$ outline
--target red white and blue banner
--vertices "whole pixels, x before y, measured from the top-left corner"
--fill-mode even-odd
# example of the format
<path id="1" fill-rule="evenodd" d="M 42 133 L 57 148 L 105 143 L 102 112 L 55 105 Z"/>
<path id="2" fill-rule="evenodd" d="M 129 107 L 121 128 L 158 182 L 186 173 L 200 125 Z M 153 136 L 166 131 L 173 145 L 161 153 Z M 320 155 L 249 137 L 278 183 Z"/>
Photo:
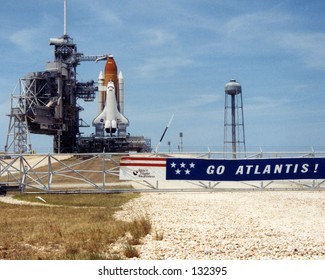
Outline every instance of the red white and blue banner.
<path id="1" fill-rule="evenodd" d="M 129 157 L 122 157 L 120 161 L 120 179 L 123 180 L 166 180 L 166 158 L 156 157 L 143 157 L 131 156 Z"/>
<path id="2" fill-rule="evenodd" d="M 120 166 L 120 179 L 145 180 L 143 179 L 166 180 L 226 181 L 248 181 L 291 180 L 314 179 L 325 179 L 325 158 L 284 158 L 262 159 L 207 159 L 185 158 L 134 157 L 122 157 Z"/>

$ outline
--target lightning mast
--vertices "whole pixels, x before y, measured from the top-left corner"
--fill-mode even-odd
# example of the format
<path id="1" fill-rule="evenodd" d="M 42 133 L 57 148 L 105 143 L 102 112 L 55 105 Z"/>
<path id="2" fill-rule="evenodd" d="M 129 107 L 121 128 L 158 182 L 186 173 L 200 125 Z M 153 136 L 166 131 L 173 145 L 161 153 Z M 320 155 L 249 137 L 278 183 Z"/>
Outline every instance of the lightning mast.
<path id="1" fill-rule="evenodd" d="M 67 0 L 64 0 L 64 30 L 63 35 L 66 36 L 67 34 Z"/>

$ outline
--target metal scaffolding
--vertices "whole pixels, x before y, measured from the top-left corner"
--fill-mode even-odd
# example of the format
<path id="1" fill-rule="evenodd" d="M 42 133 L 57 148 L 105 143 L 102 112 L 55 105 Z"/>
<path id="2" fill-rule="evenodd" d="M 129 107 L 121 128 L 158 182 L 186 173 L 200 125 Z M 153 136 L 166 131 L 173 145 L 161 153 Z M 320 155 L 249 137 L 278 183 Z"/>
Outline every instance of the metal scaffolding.
<path id="1" fill-rule="evenodd" d="M 19 154 L 28 153 L 32 153 L 32 145 L 31 143 L 27 120 L 27 106 L 25 90 L 28 90 L 23 79 L 21 79 L 15 89 L 16 92 L 18 85 L 20 93 L 17 96 L 14 92 L 11 96 L 11 107 L 9 116 L 10 118 L 6 140 L 5 149 L 5 153 L 15 153 Z"/>

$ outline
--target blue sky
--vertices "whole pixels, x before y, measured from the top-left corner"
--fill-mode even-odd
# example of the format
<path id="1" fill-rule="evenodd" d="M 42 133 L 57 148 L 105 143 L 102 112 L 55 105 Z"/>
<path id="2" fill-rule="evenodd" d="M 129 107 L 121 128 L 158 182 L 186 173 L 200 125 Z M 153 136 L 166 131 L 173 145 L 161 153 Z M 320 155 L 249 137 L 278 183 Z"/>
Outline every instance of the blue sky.
<path id="1" fill-rule="evenodd" d="M 156 145 L 171 115 L 176 114 L 160 148 L 167 150 L 167 140 L 171 141 L 172 148 L 176 150 L 179 143 L 179 131 L 184 133 L 184 151 L 211 149 L 221 151 L 223 146 L 224 86 L 230 79 L 236 79 L 242 84 L 247 150 L 258 150 L 258 146 L 267 149 L 308 149 L 312 146 L 321 151 L 325 146 L 325 2 L 321 0 L 300 1 L 252 0 L 248 1 L 230 0 L 161 0 L 157 1 L 143 0 L 134 1 L 128 0 L 68 0 L 68 33 L 78 45 L 78 51 L 87 55 L 112 53 L 125 78 L 125 115 L 130 121 L 129 133 L 133 135 L 143 135 L 152 139 L 152 145 Z M 1 58 L 0 79 L 1 93 L 0 97 L 1 123 L 0 145 L 4 146 L 9 122 L 10 95 L 19 79 L 29 72 L 45 70 L 45 62 L 53 60 L 53 49 L 49 44 L 49 38 L 63 35 L 63 0 L 39 0 L 17 1 L 3 0 L 1 4 L 0 17 Z M 104 62 L 84 62 L 79 66 L 78 81 L 96 80 L 104 66 Z M 52 138 L 33 134 L 32 143 L 36 151 L 51 152 Z M 81 103 L 85 110 L 80 115 L 89 125 L 97 114 L 97 103 Z M 86 136 L 95 130 L 90 128 L 84 131 Z"/>

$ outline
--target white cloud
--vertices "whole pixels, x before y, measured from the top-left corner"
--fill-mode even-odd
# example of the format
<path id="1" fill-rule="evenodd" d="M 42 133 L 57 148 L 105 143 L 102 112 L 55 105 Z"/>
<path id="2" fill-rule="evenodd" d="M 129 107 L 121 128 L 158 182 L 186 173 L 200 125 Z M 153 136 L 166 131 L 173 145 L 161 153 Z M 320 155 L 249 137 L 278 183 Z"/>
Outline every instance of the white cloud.
<path id="1" fill-rule="evenodd" d="M 263 12 L 257 12 L 244 14 L 230 18 L 224 25 L 222 30 L 225 34 L 237 36 L 241 38 L 245 38 L 265 36 L 270 32 L 272 32 L 275 30 L 279 30 L 287 26 L 293 20 L 292 17 L 285 13 L 269 11 Z"/>
<path id="2" fill-rule="evenodd" d="M 68 14 L 72 14 L 75 10 L 79 12 L 81 17 L 78 19 L 82 18 L 82 22 L 79 23 L 83 25 L 88 24 L 93 25 L 97 23 L 99 30 L 106 29 L 101 25 L 102 23 L 109 24 L 118 24 L 122 22 L 121 17 L 115 12 L 116 5 L 109 5 L 112 3 L 107 3 L 107 1 L 95 0 L 90 1 L 86 0 L 74 0 L 75 3 L 72 3 L 68 6 L 72 6 L 71 7 L 71 13 L 69 7 L 68 8 Z M 103 35 L 108 35 L 109 32 L 103 32 Z M 76 10 L 76 6 L 78 9 Z M 72 11 L 73 7 L 74 11 Z"/>
<path id="3" fill-rule="evenodd" d="M 200 109 L 202 114 L 202 112 L 206 107 L 210 106 L 210 105 L 215 103 L 221 100 L 220 95 L 214 94 L 207 94 L 201 93 L 196 95 L 188 96 L 188 97 L 181 105 L 181 110 L 189 112 L 187 111 L 193 112 L 192 110 L 196 108 Z M 198 85 L 198 90 L 200 90 L 200 88 Z"/>
<path id="4" fill-rule="evenodd" d="M 180 71 L 181 68 L 191 65 L 194 62 L 190 59 L 185 57 L 175 57 L 167 56 L 163 57 L 155 57 L 146 59 L 142 65 L 138 67 L 137 66 L 137 71 L 143 76 L 154 76 L 158 74 L 163 75 L 163 76 L 167 75 L 167 76 L 175 73 L 175 71 Z"/>
<path id="5" fill-rule="evenodd" d="M 306 67 L 321 70 L 325 69 L 325 34 L 320 32 L 307 31 L 300 31 L 299 25 L 300 21 L 299 17 L 286 12 L 270 11 L 260 12 L 250 13 L 232 17 L 225 21 L 206 19 L 202 20 L 200 28 L 212 32 L 210 37 L 202 40 L 200 48 L 197 52 L 205 53 L 209 52 L 227 54 L 234 54 L 238 55 L 249 54 L 259 56 L 267 52 L 275 55 L 281 53 L 288 58 L 299 58 Z"/>
<path id="6" fill-rule="evenodd" d="M 307 67 L 317 69 L 325 69 L 325 33 L 309 32 L 310 33 L 302 32 L 293 32 L 291 33 L 283 33 L 280 40 L 276 42 L 280 47 L 287 51 L 291 54 L 294 54 L 300 58 L 304 62 Z"/>
<path id="7" fill-rule="evenodd" d="M 176 37 L 171 32 L 160 29 L 154 29 L 150 28 L 139 32 L 139 36 L 142 36 L 144 41 L 145 41 L 144 44 L 148 44 L 156 46 L 161 46 L 166 45 L 170 46 L 172 44 L 176 44 Z"/>
<path id="8" fill-rule="evenodd" d="M 257 55 L 266 51 L 273 52 L 283 51 L 287 57 L 298 57 L 307 67 L 317 69 L 325 69 L 325 34 L 318 32 L 312 32 L 299 31 L 300 18 L 285 12 L 272 12 L 267 11 L 240 15 L 232 18 L 216 31 L 223 33 L 225 41 L 224 45 L 220 44 L 218 46 L 225 46 L 226 50 L 237 51 L 240 53 L 244 51 L 252 52 L 254 50 Z"/>
<path id="9" fill-rule="evenodd" d="M 58 24 L 62 25 L 62 32 L 63 30 L 63 23 L 57 18 L 52 15 L 45 13 L 44 12 L 41 16 L 39 21 L 36 26 L 27 28 L 20 28 L 20 30 L 17 26 L 15 30 L 13 27 L 10 31 L 7 31 L 8 35 L 9 41 L 23 51 L 23 52 L 42 51 L 45 49 L 46 45 L 45 46 L 42 44 L 49 40 L 49 31 L 55 28 Z"/>
<path id="10" fill-rule="evenodd" d="M 10 41 L 17 46 L 23 51 L 25 52 L 29 52 L 35 50 L 35 43 L 37 40 L 41 31 L 37 28 L 33 29 L 24 29 L 14 32 L 9 38 Z"/>

